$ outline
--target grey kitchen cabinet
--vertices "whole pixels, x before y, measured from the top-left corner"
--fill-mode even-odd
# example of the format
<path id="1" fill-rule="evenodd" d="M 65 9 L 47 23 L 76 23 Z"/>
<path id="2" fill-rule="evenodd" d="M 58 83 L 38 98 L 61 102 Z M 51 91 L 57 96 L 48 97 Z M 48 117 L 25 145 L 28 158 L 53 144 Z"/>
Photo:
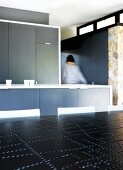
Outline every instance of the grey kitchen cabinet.
<path id="1" fill-rule="evenodd" d="M 39 26 L 35 27 L 35 31 L 36 49 L 36 77 L 37 83 L 44 84 L 58 84 L 59 82 L 59 47 L 58 42 L 59 38 L 58 34 L 59 32 L 58 28 L 46 27 L 37 27 Z"/>
<path id="2" fill-rule="evenodd" d="M 46 89 L 40 89 L 39 96 L 39 106 L 41 111 L 41 115 L 55 115 L 53 114 L 57 115 L 57 108 L 62 107 L 76 107 L 77 105 L 77 89 L 67 89 L 53 88 L 50 88 Z"/>
<path id="3" fill-rule="evenodd" d="M 39 108 L 39 89 L 7 89 L 5 90 L 0 90 L 0 110 L 4 110 L 2 111 L 9 110 L 22 110 L 31 109 L 35 109 Z"/>
<path id="4" fill-rule="evenodd" d="M 0 22 L 0 83 L 5 83 L 6 78 L 7 79 L 12 79 L 12 83 L 17 84 L 23 84 L 25 79 L 32 79 L 37 80 L 38 83 L 49 84 L 58 84 L 59 82 L 59 38 L 58 33 L 59 35 L 59 29 L 54 27 L 44 26 L 38 26 L 16 23 L 10 23 Z"/>
<path id="5" fill-rule="evenodd" d="M 36 44 L 41 44 L 39 43 L 43 44 L 42 43 L 46 44 L 44 43 L 58 44 L 58 37 L 59 39 L 58 34 L 59 36 L 58 32 L 59 32 L 58 28 L 46 27 L 36 27 Z"/>
<path id="6" fill-rule="evenodd" d="M 34 26 L 18 24 L 11 24 L 13 23 L 9 24 L 9 78 L 12 79 L 13 83 L 23 83 L 24 79 L 35 79 L 35 28 Z"/>
<path id="7" fill-rule="evenodd" d="M 0 83 L 3 83 L 1 84 L 5 83 L 5 80 L 8 79 L 8 23 L 0 22 Z"/>
<path id="8" fill-rule="evenodd" d="M 84 107 L 91 106 L 95 106 L 95 108 L 96 112 L 105 111 L 107 111 L 108 105 L 110 105 L 110 95 L 111 95 L 109 91 L 109 88 L 102 88 L 98 87 L 96 88 L 92 88 L 82 89 L 78 89 L 78 107 Z"/>
<path id="9" fill-rule="evenodd" d="M 36 44 L 36 77 L 37 83 L 42 84 L 58 84 L 59 80 L 59 68 L 58 51 L 58 45 L 50 44 Z"/>

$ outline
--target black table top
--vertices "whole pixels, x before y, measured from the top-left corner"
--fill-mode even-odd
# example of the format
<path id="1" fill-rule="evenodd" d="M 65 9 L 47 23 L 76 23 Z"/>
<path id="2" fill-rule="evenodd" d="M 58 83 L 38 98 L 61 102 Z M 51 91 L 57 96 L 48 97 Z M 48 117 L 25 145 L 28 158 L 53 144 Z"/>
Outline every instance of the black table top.
<path id="1" fill-rule="evenodd" d="M 42 116 L 39 118 L 27 118 L 5 119 L 0 119 L 0 170 L 21 170 L 25 169 L 34 170 L 72 170 L 85 169 L 90 170 L 94 169 L 107 170 L 123 170 L 123 113 L 117 112 L 110 113 L 105 112 L 105 113 L 95 113 L 68 115 L 58 117 L 56 116 Z"/>

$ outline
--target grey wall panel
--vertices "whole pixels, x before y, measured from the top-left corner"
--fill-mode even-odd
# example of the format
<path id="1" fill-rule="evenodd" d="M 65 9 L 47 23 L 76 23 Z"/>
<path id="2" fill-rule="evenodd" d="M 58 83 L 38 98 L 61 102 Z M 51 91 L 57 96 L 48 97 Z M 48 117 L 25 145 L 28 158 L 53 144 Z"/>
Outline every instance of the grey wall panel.
<path id="1" fill-rule="evenodd" d="M 58 84 L 59 78 L 58 56 L 58 45 L 54 45 L 50 44 L 51 45 L 41 44 L 36 44 L 36 79 L 38 83 L 51 84 Z"/>
<path id="2" fill-rule="evenodd" d="M 109 88 L 95 88 L 91 89 L 78 89 L 78 105 L 79 107 L 84 106 L 95 106 L 96 110 L 96 111 L 100 112 L 98 111 L 107 111 L 108 109 L 108 105 L 110 105 L 110 93 Z"/>
<path id="3" fill-rule="evenodd" d="M 28 22 L 34 23 L 47 24 L 48 26 L 49 22 L 49 15 L 48 13 L 44 13 L 32 11 L 24 10 L 16 9 L 12 8 L 0 7 L 0 18 L 3 19 L 11 20 L 15 21 L 19 21 Z"/>
<path id="4" fill-rule="evenodd" d="M 102 32 L 96 33 L 92 35 L 84 37 L 86 38 L 84 39 L 82 39 L 81 46 L 79 53 L 79 54 L 81 57 L 81 68 L 83 72 L 89 83 L 95 82 L 95 84 L 108 84 L 108 31 L 104 31 Z"/>
<path id="5" fill-rule="evenodd" d="M 36 27 L 36 41 L 37 45 L 39 43 L 47 43 L 58 44 L 58 28 L 43 27 Z"/>
<path id="6" fill-rule="evenodd" d="M 0 22 L 0 83 L 5 83 L 5 80 L 8 79 L 8 23 L 4 23 Z"/>
<path id="7" fill-rule="evenodd" d="M 35 27 L 31 26 L 16 24 L 9 24 L 9 78 L 13 80 L 13 83 L 23 83 L 23 80 L 26 79 L 35 79 Z"/>
<path id="8" fill-rule="evenodd" d="M 11 90 L 0 90 L 0 110 L 16 110 L 23 109 L 21 110 L 26 109 L 34 109 L 39 108 L 39 90 L 37 89 L 13 89 Z"/>
<path id="9" fill-rule="evenodd" d="M 60 107 L 72 107 L 77 106 L 77 92 L 74 88 L 74 90 L 70 89 L 72 90 L 66 89 L 40 89 L 40 104 L 41 114 L 45 115 L 48 114 L 46 115 L 56 114 L 57 116 L 57 108 Z"/>

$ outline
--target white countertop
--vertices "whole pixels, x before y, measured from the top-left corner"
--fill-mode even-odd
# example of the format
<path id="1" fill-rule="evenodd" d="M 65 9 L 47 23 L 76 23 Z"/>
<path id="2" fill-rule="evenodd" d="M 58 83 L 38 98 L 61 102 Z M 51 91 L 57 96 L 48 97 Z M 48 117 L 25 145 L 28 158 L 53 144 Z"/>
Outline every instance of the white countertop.
<path id="1" fill-rule="evenodd" d="M 54 84 L 37 84 L 29 86 L 27 86 L 23 84 L 13 84 L 10 86 L 5 85 L 7 84 L 0 84 L 0 89 L 27 89 L 34 88 L 32 89 L 42 88 L 46 88 L 44 89 L 49 88 L 61 88 L 76 89 L 82 89 L 97 88 L 112 88 L 112 86 L 110 85 L 101 85 L 85 84 L 66 84 L 60 85 L 56 84 L 58 85 Z"/>

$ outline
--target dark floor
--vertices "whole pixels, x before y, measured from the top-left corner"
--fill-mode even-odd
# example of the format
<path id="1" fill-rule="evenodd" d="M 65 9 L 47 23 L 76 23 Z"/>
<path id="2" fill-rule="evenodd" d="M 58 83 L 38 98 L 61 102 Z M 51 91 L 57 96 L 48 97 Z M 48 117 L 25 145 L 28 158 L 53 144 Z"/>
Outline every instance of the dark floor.
<path id="1" fill-rule="evenodd" d="M 88 114 L 65 116 L 58 117 L 54 116 L 43 116 L 40 118 L 31 118 L 9 119 L 0 120 L 0 170 L 23 170 L 27 169 L 32 170 L 73 170 L 84 169 L 91 170 L 95 169 L 106 170 L 123 170 L 123 113 L 97 113 L 95 114 Z"/>

